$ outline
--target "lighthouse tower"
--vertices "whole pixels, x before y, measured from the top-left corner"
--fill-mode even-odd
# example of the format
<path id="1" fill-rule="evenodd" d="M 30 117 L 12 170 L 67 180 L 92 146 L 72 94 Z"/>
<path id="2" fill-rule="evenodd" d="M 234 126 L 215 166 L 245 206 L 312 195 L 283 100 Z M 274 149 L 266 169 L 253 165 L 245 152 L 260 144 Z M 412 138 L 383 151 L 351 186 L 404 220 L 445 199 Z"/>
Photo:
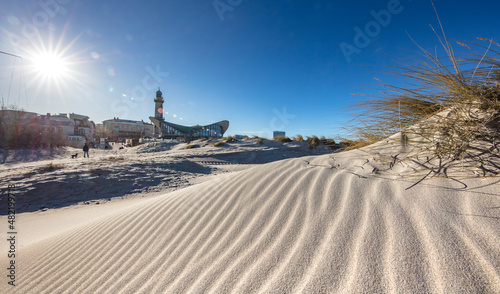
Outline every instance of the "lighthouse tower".
<path id="1" fill-rule="evenodd" d="M 160 88 L 158 88 L 158 90 L 156 93 L 156 98 L 154 99 L 155 105 L 155 113 L 154 117 L 159 120 L 163 120 L 163 105 L 164 101 L 162 95 L 162 91 L 161 93 Z"/>

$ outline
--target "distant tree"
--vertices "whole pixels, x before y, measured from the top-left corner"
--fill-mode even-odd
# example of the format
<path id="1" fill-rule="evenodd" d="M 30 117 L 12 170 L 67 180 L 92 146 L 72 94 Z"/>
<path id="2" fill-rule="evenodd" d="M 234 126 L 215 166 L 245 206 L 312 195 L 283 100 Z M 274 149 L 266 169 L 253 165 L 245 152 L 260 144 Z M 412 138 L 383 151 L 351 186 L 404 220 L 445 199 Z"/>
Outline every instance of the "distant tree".
<path id="1" fill-rule="evenodd" d="M 2 106 L 0 110 L 0 148 L 5 149 L 28 148 L 51 147 L 62 146 L 65 142 L 62 134 L 51 128 L 48 131 L 42 127 L 40 119 L 36 117 L 31 117 L 21 109 L 18 109 L 14 106 L 7 107 Z"/>

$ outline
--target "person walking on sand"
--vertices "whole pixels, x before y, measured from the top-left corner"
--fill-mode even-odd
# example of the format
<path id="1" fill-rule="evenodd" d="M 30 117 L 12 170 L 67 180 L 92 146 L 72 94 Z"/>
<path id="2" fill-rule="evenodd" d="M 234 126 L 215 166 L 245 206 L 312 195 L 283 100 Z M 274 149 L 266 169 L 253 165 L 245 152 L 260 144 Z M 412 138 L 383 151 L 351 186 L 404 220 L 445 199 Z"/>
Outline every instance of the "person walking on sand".
<path id="1" fill-rule="evenodd" d="M 84 158 L 87 157 L 89 158 L 89 148 L 86 142 L 84 146 L 83 145 Z"/>

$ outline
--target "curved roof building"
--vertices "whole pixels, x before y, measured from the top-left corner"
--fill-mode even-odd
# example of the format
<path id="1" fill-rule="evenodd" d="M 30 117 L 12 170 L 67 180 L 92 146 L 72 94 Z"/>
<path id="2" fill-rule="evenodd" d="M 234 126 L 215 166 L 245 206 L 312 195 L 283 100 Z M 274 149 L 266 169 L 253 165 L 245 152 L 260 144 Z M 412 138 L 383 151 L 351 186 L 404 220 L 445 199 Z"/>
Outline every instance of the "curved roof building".
<path id="1" fill-rule="evenodd" d="M 154 135 L 164 138 L 171 138 L 183 136 L 186 137 L 223 137 L 229 126 L 229 121 L 226 120 L 211 124 L 202 126 L 198 125 L 192 126 L 184 126 L 165 121 L 163 115 L 164 110 L 163 107 L 164 100 L 163 99 L 162 93 L 159 89 L 156 93 L 156 98 L 154 99 L 155 105 L 155 116 L 149 118 L 154 125 Z"/>

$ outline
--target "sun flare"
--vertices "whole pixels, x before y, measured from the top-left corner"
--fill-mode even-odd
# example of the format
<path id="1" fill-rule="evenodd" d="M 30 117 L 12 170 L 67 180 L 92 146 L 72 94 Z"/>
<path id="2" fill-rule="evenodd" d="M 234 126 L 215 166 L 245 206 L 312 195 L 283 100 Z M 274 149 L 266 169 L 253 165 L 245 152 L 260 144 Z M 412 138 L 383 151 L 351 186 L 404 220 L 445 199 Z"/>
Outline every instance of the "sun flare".
<path id="1" fill-rule="evenodd" d="M 55 54 L 49 53 L 45 53 L 34 57 L 33 59 L 33 63 L 35 71 L 41 75 L 46 78 L 59 78 L 63 76 L 67 73 L 67 65 L 65 61 L 62 57 Z"/>
<path id="2" fill-rule="evenodd" d="M 67 97 L 67 91 L 75 89 L 85 87 L 89 80 L 89 76 L 82 72 L 82 66 L 87 60 L 85 56 L 86 50 L 78 50 L 77 43 L 79 36 L 69 41 L 64 41 L 64 33 L 58 38 L 52 35 L 45 39 L 39 38 L 38 43 L 34 42 L 32 47 L 26 49 L 25 55 L 27 62 L 25 65 L 27 76 L 27 87 L 36 87 L 36 92 L 55 97 Z"/>

